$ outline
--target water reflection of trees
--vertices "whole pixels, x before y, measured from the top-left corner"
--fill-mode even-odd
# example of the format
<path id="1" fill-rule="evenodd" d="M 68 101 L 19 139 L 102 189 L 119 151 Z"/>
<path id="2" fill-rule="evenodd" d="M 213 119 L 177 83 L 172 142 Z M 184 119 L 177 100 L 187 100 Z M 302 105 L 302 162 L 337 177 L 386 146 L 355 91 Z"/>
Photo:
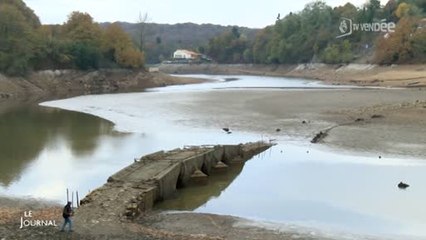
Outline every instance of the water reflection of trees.
<path id="1" fill-rule="evenodd" d="M 73 154 L 79 156 L 93 153 L 96 148 L 99 138 L 103 135 L 110 134 L 112 129 L 111 123 L 93 116 L 79 113 L 31 106 L 21 106 L 0 115 L 0 184 L 9 185 L 18 178 L 27 165 L 33 161 L 40 153 L 44 149 L 49 146 L 51 148 L 60 140 L 65 140 Z"/>
<path id="2" fill-rule="evenodd" d="M 83 156 L 92 154 L 94 150 L 98 144 L 99 137 L 103 135 L 111 134 L 112 130 L 112 123 L 106 121 L 96 117 L 89 115 L 73 112 L 66 112 L 60 111 L 56 109 L 50 109 L 50 111 L 56 112 L 60 112 L 62 125 L 60 128 L 61 130 L 55 132 L 60 132 L 62 137 L 69 143 L 72 153 L 77 156 Z"/>

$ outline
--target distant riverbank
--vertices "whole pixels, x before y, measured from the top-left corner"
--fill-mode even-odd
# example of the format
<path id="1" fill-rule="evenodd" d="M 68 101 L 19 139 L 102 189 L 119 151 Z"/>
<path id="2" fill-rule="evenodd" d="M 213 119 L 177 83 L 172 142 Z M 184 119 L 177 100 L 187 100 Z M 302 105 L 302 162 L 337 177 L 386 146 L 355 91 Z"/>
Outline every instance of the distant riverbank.
<path id="1" fill-rule="evenodd" d="M 384 66 L 360 64 L 338 65 L 312 64 L 288 65 L 264 65 L 242 64 L 231 65 L 227 64 L 164 64 L 159 66 L 160 72 L 133 71 L 124 69 L 83 71 L 73 70 L 48 70 L 31 73 L 28 77 L 10 77 L 0 74 L 0 104 L 13 100 L 33 102 L 41 100 L 62 98 L 90 94 L 134 92 L 148 88 L 179 84 L 198 83 L 203 80 L 190 78 L 173 77 L 167 74 L 196 74 L 257 75 L 294 77 L 321 80 L 331 84 L 344 85 L 400 87 L 426 87 L 426 65 L 401 65 Z"/>
<path id="2" fill-rule="evenodd" d="M 115 70 L 100 70 L 88 71 L 66 70 L 50 70 L 35 72 L 26 77 L 8 77 L 0 74 L 0 104 L 3 102 L 33 102 L 48 99 L 62 98 L 90 94 L 129 92 L 142 91 L 148 88 L 179 84 L 197 83 L 203 80 L 188 78 L 180 78 L 174 77 L 161 73 L 151 73 L 144 71 L 135 71 L 123 69 L 117 69 Z"/>
<path id="3" fill-rule="evenodd" d="M 330 83 L 339 85 L 344 84 L 363 86 L 407 87 L 426 87 L 426 65 L 398 65 L 384 66 L 365 64 L 334 65 L 318 64 L 280 65 L 229 64 L 162 64 L 159 68 L 163 73 L 178 74 L 220 74 L 257 75 L 293 77 L 321 80 Z"/>

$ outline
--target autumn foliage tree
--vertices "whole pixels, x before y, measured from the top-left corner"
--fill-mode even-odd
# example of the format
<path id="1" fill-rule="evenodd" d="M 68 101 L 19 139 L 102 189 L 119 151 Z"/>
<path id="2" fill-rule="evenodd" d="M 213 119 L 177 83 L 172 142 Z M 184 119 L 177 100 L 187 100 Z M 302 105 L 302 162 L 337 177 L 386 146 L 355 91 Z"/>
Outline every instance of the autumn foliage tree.
<path id="1" fill-rule="evenodd" d="M 144 58 L 143 54 L 140 50 L 136 49 L 129 35 L 125 33 L 118 23 L 114 23 L 105 28 L 104 39 L 104 51 L 110 59 L 119 65 L 123 67 L 130 68 L 139 68 L 143 66 L 144 62 L 143 60 Z"/>
<path id="2" fill-rule="evenodd" d="M 122 67 L 136 69 L 143 68 L 144 62 L 144 55 L 134 45 L 131 39 L 121 28 L 118 24 L 113 24 L 106 28 L 101 27 L 88 13 L 73 12 L 69 15 L 68 20 L 62 25 L 41 25 L 37 16 L 25 4 L 22 0 L 1 0 L 0 5 L 0 73 L 11 75 L 24 75 L 30 70 L 76 68 L 81 70 L 116 67 Z"/>
<path id="3" fill-rule="evenodd" d="M 98 24 L 94 22 L 92 17 L 88 13 L 74 12 L 70 14 L 67 22 L 62 27 L 63 38 L 67 43 L 69 52 L 72 57 L 74 65 L 78 68 L 84 70 L 91 68 L 98 68 L 101 56 L 101 50 L 100 46 L 102 41 L 102 30 Z"/>
<path id="4" fill-rule="evenodd" d="M 378 47 L 376 51 L 375 58 L 376 62 L 383 64 L 412 62 L 418 60 L 424 62 L 426 54 L 426 33 L 424 28 L 418 28 L 419 19 L 412 17 L 403 17 L 398 23 L 394 33 L 388 34 L 378 39 L 377 44 Z"/>

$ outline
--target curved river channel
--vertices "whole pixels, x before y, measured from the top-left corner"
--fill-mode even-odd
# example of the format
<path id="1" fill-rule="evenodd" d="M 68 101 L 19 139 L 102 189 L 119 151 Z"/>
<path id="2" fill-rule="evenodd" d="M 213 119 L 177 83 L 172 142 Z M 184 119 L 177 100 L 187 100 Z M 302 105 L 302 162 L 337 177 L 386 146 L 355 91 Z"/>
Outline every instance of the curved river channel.
<path id="1" fill-rule="evenodd" d="M 176 198 L 160 203 L 157 207 L 161 209 L 190 211 L 231 215 L 252 219 L 272 225 L 293 228 L 314 229 L 337 236 L 356 234 L 403 239 L 412 238 L 426 239 L 426 188 L 412 188 L 405 191 L 398 190 L 394 183 L 402 179 L 408 179 L 417 185 L 426 182 L 426 164 L 421 160 L 411 159 L 387 158 L 385 163 L 372 154 L 343 151 L 309 143 L 308 139 L 294 139 L 283 134 L 268 135 L 253 131 L 237 131 L 226 135 L 220 128 L 226 123 L 212 113 L 212 118 L 219 119 L 217 124 L 197 124 L 197 114 L 189 115 L 182 111 L 182 102 L 187 109 L 198 95 L 224 91 L 246 91 L 248 95 L 254 89 L 262 91 L 303 91 L 345 87 L 321 85 L 317 82 L 299 79 L 247 76 L 217 76 L 193 75 L 215 80 L 207 83 L 151 89 L 140 93 L 93 95 L 42 103 L 41 106 L 19 106 L 0 115 L 0 194 L 8 196 L 41 198 L 62 203 L 66 197 L 65 188 L 79 192 L 82 197 L 89 191 L 102 185 L 111 174 L 132 163 L 134 158 L 160 150 L 167 150 L 186 145 L 223 144 L 275 139 L 277 145 L 249 161 L 242 167 L 235 167 L 225 174 L 211 177 L 207 186 L 191 187 L 179 190 Z"/>

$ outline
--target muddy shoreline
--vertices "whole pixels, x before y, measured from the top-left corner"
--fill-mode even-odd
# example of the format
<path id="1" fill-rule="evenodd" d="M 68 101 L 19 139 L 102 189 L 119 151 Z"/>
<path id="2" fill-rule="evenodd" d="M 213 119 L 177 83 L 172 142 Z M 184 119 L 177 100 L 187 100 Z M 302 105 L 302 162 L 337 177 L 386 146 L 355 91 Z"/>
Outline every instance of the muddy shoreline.
<path id="1" fill-rule="evenodd" d="M 138 92 L 142 91 L 147 88 L 160 87 L 171 85 L 184 84 L 199 83 L 205 80 L 190 78 L 179 78 L 158 72 L 152 73 L 144 71 L 134 71 L 122 69 L 116 69 L 114 70 L 102 70 L 88 71 L 66 70 L 50 70 L 34 72 L 26 77 L 8 77 L 0 74 L 0 113 L 12 108 L 16 105 L 37 103 L 43 101 L 63 98 L 67 98 L 81 95 L 113 93 Z"/>
<path id="2" fill-rule="evenodd" d="M 173 74 L 212 74 L 235 75 L 249 75 L 286 77 L 311 79 L 320 80 L 330 84 L 339 85 L 373 86 L 390 87 L 422 88 L 426 87 L 426 65 L 399 65 L 385 66 L 365 64 L 334 65 L 318 64 L 280 65 L 242 64 L 236 64 L 232 65 L 220 64 L 163 64 L 158 67 L 163 72 Z"/>
<path id="3" fill-rule="evenodd" d="M 179 84 L 199 83 L 206 80 L 201 79 L 174 77 L 167 74 L 213 74 L 274 76 L 300 78 L 319 80 L 332 84 L 339 85 L 371 86 L 392 87 L 421 88 L 426 87 L 426 65 L 400 65 L 384 66 L 360 64 L 338 65 L 312 64 L 288 65 L 263 65 L 245 64 L 237 65 L 215 64 L 164 64 L 159 66 L 160 72 L 135 71 L 123 69 L 105 69 L 88 71 L 66 70 L 49 70 L 34 72 L 25 77 L 10 77 L 0 74 L 0 106 L 11 105 L 15 102 L 39 102 L 43 100 L 48 100 L 71 97 L 80 95 L 112 93 L 137 92 L 147 88 L 160 87 Z"/>
<path id="4" fill-rule="evenodd" d="M 369 90 L 359 89 L 346 90 L 341 88 L 333 90 L 318 90 L 296 91 L 287 90 L 273 91 L 267 91 L 251 90 L 249 95 L 242 91 L 233 90 L 223 91 L 212 91 L 205 94 L 192 94 L 190 99 L 197 103 L 190 108 L 184 104 L 180 103 L 179 110 L 189 115 L 198 115 L 192 121 L 186 124 L 207 127 L 211 126 L 220 127 L 219 123 L 226 125 L 235 131 L 244 131 L 257 132 L 277 138 L 285 135 L 291 138 L 309 142 L 321 131 L 328 133 L 326 137 L 320 140 L 318 144 L 328 147 L 355 152 L 375 154 L 383 156 L 401 156 L 405 158 L 426 158 L 425 146 L 426 138 L 426 91 L 415 89 L 373 89 Z M 275 128 L 281 128 L 280 134 L 275 132 Z M 211 116 L 211 111 L 215 111 L 215 116 Z M 242 119 L 251 119 L 248 121 L 239 121 Z M 240 113 L 238 115 L 232 114 L 236 112 Z"/>

